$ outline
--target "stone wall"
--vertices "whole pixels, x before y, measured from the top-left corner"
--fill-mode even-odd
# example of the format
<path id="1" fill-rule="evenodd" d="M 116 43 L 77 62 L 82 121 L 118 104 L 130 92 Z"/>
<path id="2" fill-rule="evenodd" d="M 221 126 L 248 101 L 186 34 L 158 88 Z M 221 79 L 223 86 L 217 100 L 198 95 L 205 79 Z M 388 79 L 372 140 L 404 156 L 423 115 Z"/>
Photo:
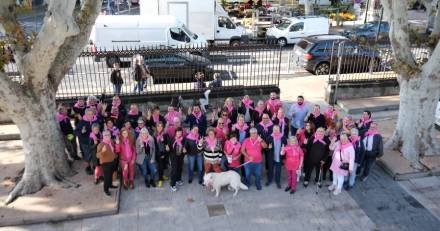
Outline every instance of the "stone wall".
<path id="1" fill-rule="evenodd" d="M 399 88 L 398 84 L 396 80 L 388 80 L 384 81 L 371 82 L 347 83 L 339 83 L 338 87 L 336 92 L 338 100 L 348 99 L 363 98 L 384 96 L 399 95 Z M 327 83 L 325 91 L 325 101 L 328 103 L 333 103 L 335 98 L 336 84 L 329 84 Z"/>

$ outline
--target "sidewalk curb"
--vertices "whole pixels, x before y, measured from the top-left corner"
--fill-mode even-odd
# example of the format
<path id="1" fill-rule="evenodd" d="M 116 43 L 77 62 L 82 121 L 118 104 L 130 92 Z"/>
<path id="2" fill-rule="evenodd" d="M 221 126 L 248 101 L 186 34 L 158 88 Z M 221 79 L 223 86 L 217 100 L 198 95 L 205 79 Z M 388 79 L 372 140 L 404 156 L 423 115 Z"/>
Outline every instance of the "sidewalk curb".
<path id="1" fill-rule="evenodd" d="M 396 181 L 403 181 L 407 180 L 412 179 L 422 178 L 430 176 L 440 176 L 440 170 L 437 171 L 427 170 L 419 172 L 415 171 L 411 173 L 403 173 L 405 174 L 397 173 L 393 172 L 393 171 L 385 162 L 380 159 L 377 162 L 378 166 L 379 166 Z"/>
<path id="2" fill-rule="evenodd" d="M 0 141 L 8 141 L 17 140 L 21 140 L 20 134 L 16 133 L 18 134 L 6 134 L 0 135 Z"/>

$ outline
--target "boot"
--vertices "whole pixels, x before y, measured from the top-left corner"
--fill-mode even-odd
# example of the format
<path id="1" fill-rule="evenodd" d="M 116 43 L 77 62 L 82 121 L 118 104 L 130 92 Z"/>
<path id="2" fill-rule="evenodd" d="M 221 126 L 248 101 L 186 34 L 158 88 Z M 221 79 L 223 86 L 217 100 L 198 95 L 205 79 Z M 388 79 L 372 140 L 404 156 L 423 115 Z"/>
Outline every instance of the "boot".
<path id="1" fill-rule="evenodd" d="M 147 179 L 145 179 L 145 185 L 148 189 L 150 186 L 150 181 Z"/>
<path id="2" fill-rule="evenodd" d="M 151 180 L 150 183 L 153 188 L 157 187 L 156 186 L 156 184 L 154 180 Z"/>

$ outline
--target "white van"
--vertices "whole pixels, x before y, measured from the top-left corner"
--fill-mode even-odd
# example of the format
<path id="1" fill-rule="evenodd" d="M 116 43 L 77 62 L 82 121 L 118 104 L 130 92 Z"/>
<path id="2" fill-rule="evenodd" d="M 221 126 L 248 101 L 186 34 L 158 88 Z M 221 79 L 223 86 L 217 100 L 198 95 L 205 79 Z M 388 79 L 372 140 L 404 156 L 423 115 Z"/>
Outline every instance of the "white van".
<path id="1" fill-rule="evenodd" d="M 90 40 L 96 49 L 111 51 L 124 49 L 128 48 L 151 47 L 159 46 L 178 47 L 190 45 L 191 46 L 207 46 L 207 41 L 203 37 L 191 32 L 183 23 L 172 16 L 150 16 L 128 15 L 99 15 L 91 32 Z M 114 62 L 121 62 L 120 57 L 106 57 L 107 64 L 110 68 Z"/>
<path id="2" fill-rule="evenodd" d="M 294 44 L 302 38 L 315 35 L 321 35 L 329 33 L 329 22 L 328 18 L 324 17 L 316 16 L 307 16 L 303 17 L 294 17 L 288 18 L 281 23 L 275 26 L 268 29 L 266 33 L 267 39 L 271 40 L 276 39 L 279 45 L 283 46 L 287 44 Z"/>

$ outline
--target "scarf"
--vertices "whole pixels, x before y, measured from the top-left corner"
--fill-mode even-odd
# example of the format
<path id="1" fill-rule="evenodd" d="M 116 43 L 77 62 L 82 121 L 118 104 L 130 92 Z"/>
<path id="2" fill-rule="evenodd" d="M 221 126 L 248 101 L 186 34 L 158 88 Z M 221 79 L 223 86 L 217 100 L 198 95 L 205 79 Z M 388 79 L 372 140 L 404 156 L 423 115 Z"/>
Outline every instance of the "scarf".
<path id="1" fill-rule="evenodd" d="M 324 139 L 324 135 L 320 135 L 316 133 L 315 132 L 313 143 L 315 143 L 319 141 L 321 143 L 325 145 L 326 144 L 324 140 L 322 139 Z"/>
<path id="2" fill-rule="evenodd" d="M 372 119 L 370 118 L 366 119 L 362 117 L 360 120 L 360 124 L 361 126 L 365 126 L 367 124 L 372 122 Z"/>
<path id="3" fill-rule="evenodd" d="M 93 132 L 91 132 L 89 136 L 89 138 L 93 139 L 95 141 L 99 141 L 98 136 L 99 136 L 99 132 L 98 134 L 96 134 Z"/>
<path id="4" fill-rule="evenodd" d="M 245 107 L 245 108 L 252 109 L 253 109 L 252 106 L 253 101 L 251 99 L 247 99 L 247 100 L 244 99 L 240 102 L 242 102 Z"/>
<path id="5" fill-rule="evenodd" d="M 128 115 L 138 115 L 139 113 L 139 111 L 138 110 L 134 111 L 130 109 L 128 113 Z"/>
<path id="6" fill-rule="evenodd" d="M 241 126 L 237 123 L 232 126 L 240 132 L 244 132 L 249 128 L 247 124 L 245 123 L 244 122 L 242 126 Z"/>
<path id="7" fill-rule="evenodd" d="M 277 133 L 273 133 L 271 136 L 273 137 L 274 141 L 278 141 L 281 140 L 281 139 L 283 135 L 283 134 L 279 132 L 280 133 L 275 134 Z"/>
<path id="8" fill-rule="evenodd" d="M 215 138 L 211 139 L 210 137 L 206 137 L 206 140 L 205 138 L 208 147 L 209 147 L 212 152 L 214 152 L 215 148 L 217 144 L 217 139 Z"/>
<path id="9" fill-rule="evenodd" d="M 186 137 L 187 139 L 195 141 L 197 144 L 199 140 L 199 136 L 200 137 L 198 133 L 196 134 L 195 134 L 192 132 L 190 132 Z"/>
<path id="10" fill-rule="evenodd" d="M 234 145 L 231 141 L 227 140 L 225 143 L 225 149 L 227 149 L 231 150 L 231 154 L 229 155 L 233 155 L 234 150 L 238 147 L 239 149 L 241 144 L 238 142 L 237 141 Z"/>
<path id="11" fill-rule="evenodd" d="M 81 118 L 83 118 L 83 120 L 89 122 L 90 124 L 96 121 L 97 119 L 96 115 L 94 115 L 91 119 L 89 118 L 85 115 Z"/>
<path id="12" fill-rule="evenodd" d="M 146 146 L 150 145 L 149 144 L 149 135 L 145 138 L 141 135 L 140 136 L 141 140 L 145 145 Z"/>
<path id="13" fill-rule="evenodd" d="M 267 131 L 268 133 L 268 128 L 273 125 L 273 123 L 270 119 L 269 122 L 266 124 L 264 124 L 262 120 L 259 124 L 260 125 L 261 125 L 266 133 Z"/>
<path id="14" fill-rule="evenodd" d="M 365 134 L 366 138 L 367 137 L 373 136 L 379 133 L 378 132 L 377 130 L 368 130 Z"/>
<path id="15" fill-rule="evenodd" d="M 160 120 L 160 116 L 158 115 L 152 114 L 152 118 L 155 124 L 157 124 Z"/>
<path id="16" fill-rule="evenodd" d="M 121 104 L 121 100 L 119 99 L 115 101 L 114 99 L 112 102 L 112 106 L 115 107 L 119 107 Z"/>
<path id="17" fill-rule="evenodd" d="M 196 123 L 198 124 L 201 118 L 202 114 L 201 112 L 195 113 L 194 111 L 192 114 L 195 118 L 196 119 Z"/>
<path id="18" fill-rule="evenodd" d="M 315 111 L 315 109 L 312 113 L 314 117 L 315 118 L 316 118 L 321 114 L 320 111 Z"/>
<path id="19" fill-rule="evenodd" d="M 112 139 L 103 139 L 102 142 L 103 143 L 107 144 L 110 148 L 113 153 L 114 151 L 114 149 L 113 144 L 111 140 Z"/>
<path id="20" fill-rule="evenodd" d="M 158 143 L 162 141 L 161 140 L 163 137 L 164 131 L 162 130 L 161 132 L 157 132 L 156 136 L 156 140 Z"/>
<path id="21" fill-rule="evenodd" d="M 175 137 L 175 141 L 174 141 L 173 146 L 175 149 L 176 145 L 181 146 L 182 146 L 183 136 L 180 137 Z"/>
<path id="22" fill-rule="evenodd" d="M 66 114 L 58 113 L 57 112 L 56 118 L 58 122 L 60 122 L 64 121 L 68 119 L 68 116 Z"/>
<path id="23" fill-rule="evenodd" d="M 331 118 L 329 119 L 333 118 L 334 114 L 335 116 L 335 112 L 334 109 L 327 108 L 327 109 L 324 113 L 324 114 L 326 118 Z"/>
<path id="24" fill-rule="evenodd" d="M 278 119 L 278 122 L 279 120 L 278 125 L 282 128 L 284 128 L 285 122 L 284 118 L 286 118 L 284 116 L 280 117 L 278 114 L 276 118 Z"/>
<path id="25" fill-rule="evenodd" d="M 267 103 L 270 107 L 271 110 L 274 114 L 276 111 L 277 107 L 279 107 L 281 103 L 280 100 L 276 99 L 269 99 L 267 102 Z"/>
<path id="26" fill-rule="evenodd" d="M 261 108 L 255 107 L 257 108 L 253 109 L 259 113 L 259 117 L 261 117 L 264 111 L 264 109 L 259 109 Z"/>
<path id="27" fill-rule="evenodd" d="M 75 103 L 74 106 L 76 108 L 80 109 L 84 109 L 85 107 L 84 103 L 80 103 L 79 101 Z"/>
<path id="28" fill-rule="evenodd" d="M 228 111 L 228 113 L 231 113 L 233 111 L 234 107 L 235 106 L 230 105 L 232 106 L 228 106 L 228 104 L 226 107 Z"/>
<path id="29" fill-rule="evenodd" d="M 337 135 L 336 131 L 332 130 L 330 130 L 329 135 L 330 139 L 331 138 L 337 137 Z"/>
<path id="30" fill-rule="evenodd" d="M 175 119 L 176 117 L 179 118 L 181 117 L 181 113 L 176 111 L 171 111 L 173 112 L 168 112 L 165 116 L 165 118 L 167 122 L 167 123 L 172 124 L 173 124 L 174 117 Z"/>
<path id="31" fill-rule="evenodd" d="M 141 127 L 136 127 L 135 130 L 136 133 L 140 133 L 141 129 L 145 127 L 139 128 Z"/>

